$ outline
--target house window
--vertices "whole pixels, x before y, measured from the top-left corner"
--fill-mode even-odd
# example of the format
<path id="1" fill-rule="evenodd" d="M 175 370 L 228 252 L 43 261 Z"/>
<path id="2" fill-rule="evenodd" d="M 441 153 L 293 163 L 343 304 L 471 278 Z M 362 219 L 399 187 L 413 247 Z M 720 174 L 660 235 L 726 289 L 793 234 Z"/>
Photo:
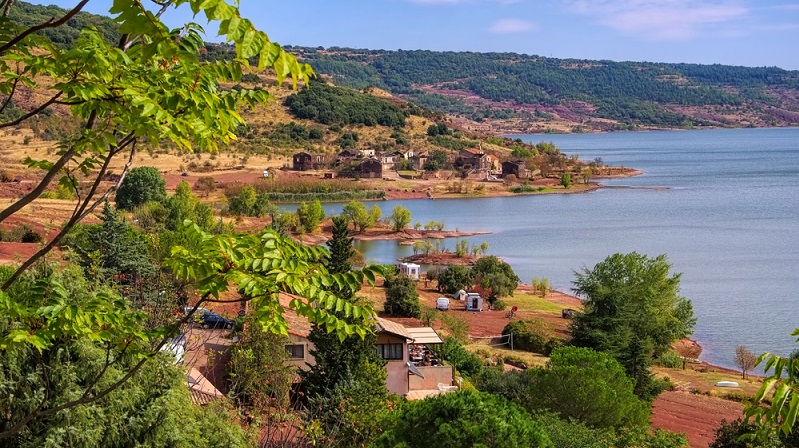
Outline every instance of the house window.
<path id="1" fill-rule="evenodd" d="M 285 345 L 285 347 L 290 359 L 304 359 L 304 345 L 300 344 L 294 344 L 292 345 Z"/>
<path id="2" fill-rule="evenodd" d="M 376 350 L 378 355 L 384 359 L 391 360 L 403 360 L 403 344 L 399 343 L 393 343 L 391 344 L 376 344 Z"/>

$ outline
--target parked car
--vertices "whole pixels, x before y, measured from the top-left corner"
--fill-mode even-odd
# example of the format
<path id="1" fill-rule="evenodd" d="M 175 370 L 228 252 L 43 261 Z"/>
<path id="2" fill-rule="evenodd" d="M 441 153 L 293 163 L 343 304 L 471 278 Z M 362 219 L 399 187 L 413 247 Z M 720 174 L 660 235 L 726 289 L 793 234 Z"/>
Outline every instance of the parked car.
<path id="1" fill-rule="evenodd" d="M 448 298 L 444 297 L 439 297 L 437 300 L 436 305 L 436 309 L 440 310 L 445 311 L 449 309 L 450 302 Z"/>
<path id="2" fill-rule="evenodd" d="M 227 329 L 232 328 L 234 323 L 233 320 L 228 319 L 218 314 L 206 311 L 202 314 L 202 324 L 203 328 L 225 328 Z"/>

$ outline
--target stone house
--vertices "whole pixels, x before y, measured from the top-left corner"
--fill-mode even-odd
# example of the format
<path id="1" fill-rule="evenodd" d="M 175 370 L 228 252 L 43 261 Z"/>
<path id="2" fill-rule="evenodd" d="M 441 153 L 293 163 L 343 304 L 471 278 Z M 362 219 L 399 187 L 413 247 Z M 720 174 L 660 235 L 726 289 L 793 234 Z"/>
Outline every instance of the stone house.
<path id="1" fill-rule="evenodd" d="M 361 178 L 382 178 L 383 164 L 377 159 L 373 158 L 369 158 L 360 163 L 358 168 L 358 172 Z"/>
<path id="2" fill-rule="evenodd" d="M 530 177 L 530 171 L 526 168 L 524 160 L 513 160 L 511 161 L 506 161 L 501 163 L 502 171 L 502 176 L 505 177 L 509 175 L 513 175 L 519 178 L 526 178 Z"/>
<path id="3" fill-rule="evenodd" d="M 459 154 L 454 163 L 455 167 L 464 170 L 470 170 L 489 171 L 496 168 L 496 157 L 489 155 L 478 149 L 467 148 L 459 151 Z"/>
<path id="4" fill-rule="evenodd" d="M 304 171 L 317 169 L 323 166 L 325 162 L 324 157 L 321 155 L 304 152 L 300 152 L 293 155 L 293 160 L 292 169 L 296 171 Z"/>

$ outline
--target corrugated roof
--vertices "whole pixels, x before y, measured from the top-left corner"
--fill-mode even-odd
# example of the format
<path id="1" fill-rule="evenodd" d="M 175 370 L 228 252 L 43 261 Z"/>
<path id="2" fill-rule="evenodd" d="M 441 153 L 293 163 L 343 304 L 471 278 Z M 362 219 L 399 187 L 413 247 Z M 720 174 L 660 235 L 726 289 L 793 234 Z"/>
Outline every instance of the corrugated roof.
<path id="1" fill-rule="evenodd" d="M 444 342 L 442 340 L 432 327 L 420 327 L 418 328 L 406 328 L 407 333 L 412 337 L 413 343 L 418 344 L 441 344 Z"/>
<path id="2" fill-rule="evenodd" d="M 411 340 L 414 338 L 408 333 L 406 328 L 402 325 L 382 318 L 377 318 L 377 328 L 379 332 L 381 331 L 389 333 L 406 338 L 406 339 Z"/>

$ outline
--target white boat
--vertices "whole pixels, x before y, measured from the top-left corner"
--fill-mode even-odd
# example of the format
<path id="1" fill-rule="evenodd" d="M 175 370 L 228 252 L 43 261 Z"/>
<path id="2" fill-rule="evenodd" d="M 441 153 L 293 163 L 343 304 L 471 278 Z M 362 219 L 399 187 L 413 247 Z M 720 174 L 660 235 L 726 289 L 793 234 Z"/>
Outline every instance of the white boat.
<path id="1" fill-rule="evenodd" d="M 738 382 L 732 381 L 720 381 L 716 383 L 717 388 L 718 387 L 739 387 L 739 386 Z"/>

